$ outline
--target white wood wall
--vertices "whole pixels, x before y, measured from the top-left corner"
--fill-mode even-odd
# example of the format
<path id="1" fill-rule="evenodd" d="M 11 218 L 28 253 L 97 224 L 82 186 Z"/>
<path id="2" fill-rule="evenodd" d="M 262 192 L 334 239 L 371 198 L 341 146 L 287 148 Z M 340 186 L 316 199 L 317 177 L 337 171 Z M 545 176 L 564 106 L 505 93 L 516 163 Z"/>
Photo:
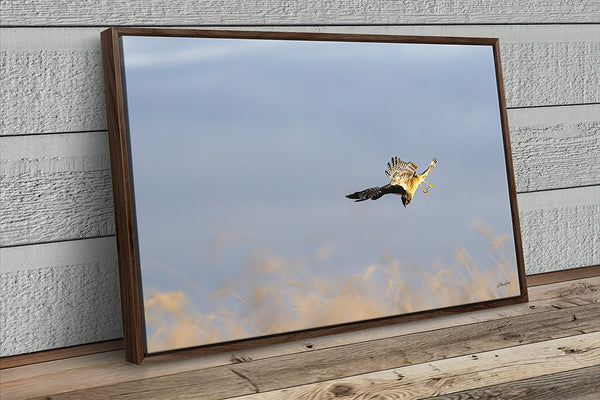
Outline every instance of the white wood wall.
<path id="1" fill-rule="evenodd" d="M 596 0 L 463 0 L 419 0 L 397 1 L 375 0 L 228 0 L 197 1 L 187 0 L 143 0 L 122 4 L 122 0 L 36 0 L 0 0 L 1 99 L 2 113 L 0 124 L 0 291 L 2 311 L 0 315 L 1 356 L 5 356 L 118 338 L 121 334 L 119 297 L 99 32 L 109 26 L 154 26 L 425 35 L 500 37 L 526 267 L 528 274 L 600 264 L 600 3 Z"/>

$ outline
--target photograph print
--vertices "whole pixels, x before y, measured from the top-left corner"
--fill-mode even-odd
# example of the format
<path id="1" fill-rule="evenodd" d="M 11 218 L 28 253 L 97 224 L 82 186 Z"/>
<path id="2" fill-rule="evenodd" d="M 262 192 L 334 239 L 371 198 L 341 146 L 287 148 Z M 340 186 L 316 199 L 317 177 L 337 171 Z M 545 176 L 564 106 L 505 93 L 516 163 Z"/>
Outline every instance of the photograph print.
<path id="1" fill-rule="evenodd" d="M 507 128 L 502 123 L 504 107 L 493 44 L 461 44 L 391 41 L 308 39 L 189 37 L 123 34 L 120 39 L 124 105 L 129 146 L 129 167 L 145 353 L 151 354 L 335 326 L 350 326 L 354 323 L 524 297 L 515 206 Z"/>

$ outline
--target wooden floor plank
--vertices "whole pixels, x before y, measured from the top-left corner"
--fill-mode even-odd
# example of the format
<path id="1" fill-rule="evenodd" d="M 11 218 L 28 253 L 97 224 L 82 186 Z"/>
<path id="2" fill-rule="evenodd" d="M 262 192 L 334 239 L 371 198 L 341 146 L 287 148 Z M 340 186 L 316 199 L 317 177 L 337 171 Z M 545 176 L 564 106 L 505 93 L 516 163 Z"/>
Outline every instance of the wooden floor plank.
<path id="1" fill-rule="evenodd" d="M 550 374 L 528 379 L 465 391 L 441 396 L 432 397 L 423 400 L 494 399 L 502 400 L 517 399 L 563 400 L 568 399 L 572 400 L 595 399 L 600 398 L 600 366 L 596 365 L 590 367 Z"/>
<path id="2" fill-rule="evenodd" d="M 195 358 L 191 360 L 165 364 L 160 370 L 166 373 L 172 373 L 236 363 L 242 360 L 254 360 L 287 354 L 299 353 L 364 341 L 461 325 L 526 314 L 534 314 L 555 309 L 572 307 L 600 302 L 600 277 L 593 277 L 570 282 L 555 283 L 529 289 L 530 302 L 509 306 L 405 323 L 353 332 L 315 338 L 309 341 L 300 341 L 243 350 L 235 352 Z M 75 369 L 73 361 L 67 361 L 0 372 L 3 382 L 10 382 L 16 379 L 21 379 L 25 376 L 32 378 L 38 375 L 45 375 L 48 368 L 55 372 Z M 97 367 L 109 365 L 114 369 L 117 363 L 123 360 L 123 355 L 117 351 L 109 355 L 90 356 L 82 361 Z M 140 368 L 147 378 L 154 369 L 146 365 Z M 119 371 L 115 376 L 123 376 Z M 11 358 L 3 358 L 2 362 Z"/>
<path id="3" fill-rule="evenodd" d="M 600 265 L 594 265 L 596 266 L 591 266 L 555 271 L 532 275 L 528 275 L 526 278 L 529 290 L 535 286 L 546 285 L 552 283 L 577 280 L 592 277 L 596 277 L 600 282 Z"/>
<path id="4" fill-rule="evenodd" d="M 600 332 L 575 336 L 468 355 L 398 368 L 367 374 L 268 392 L 236 397 L 235 400 L 329 399 L 337 394 L 345 394 L 347 399 L 400 399 L 407 400 L 479 389 L 480 387 L 498 385 L 516 380 L 533 379 L 543 375 L 552 374 L 595 365 L 600 357 Z"/>
<path id="5" fill-rule="evenodd" d="M 480 322 L 490 321 L 520 315 L 534 316 L 539 313 L 561 308 L 566 309 L 594 303 L 600 301 L 600 278 L 595 277 L 571 282 L 563 282 L 530 288 L 530 302 L 516 305 L 384 327 L 355 332 L 316 338 L 309 341 L 301 341 L 245 350 L 233 353 L 227 353 L 161 364 L 136 366 L 124 362 L 122 351 L 118 351 L 9 369 L 0 371 L 0 398 L 5 399 L 19 399 L 39 396 L 49 393 L 59 393 L 115 384 L 123 382 L 209 368 L 224 365 L 233 365 L 241 362 L 316 351 L 360 342 L 410 334 Z"/>
<path id="6" fill-rule="evenodd" d="M 91 389 L 60 394 L 50 397 L 54 399 L 107 398 L 130 399 L 160 399 L 169 397 L 215 399 L 231 397 L 311 383 L 442 359 L 504 348 L 594 332 L 600 330 L 600 304 L 591 304 L 572 308 L 561 309 L 530 315 L 524 315 L 406 335 L 375 340 L 303 353 L 240 363 L 234 366 L 224 366 L 120 383 Z"/>
<path id="7" fill-rule="evenodd" d="M 11 368 L 28 364 L 41 363 L 58 359 L 63 359 L 118 350 L 123 348 L 123 339 L 118 339 L 106 341 L 52 350 L 42 351 L 30 354 L 19 355 L 1 358 L 0 361 L 0 369 Z"/>

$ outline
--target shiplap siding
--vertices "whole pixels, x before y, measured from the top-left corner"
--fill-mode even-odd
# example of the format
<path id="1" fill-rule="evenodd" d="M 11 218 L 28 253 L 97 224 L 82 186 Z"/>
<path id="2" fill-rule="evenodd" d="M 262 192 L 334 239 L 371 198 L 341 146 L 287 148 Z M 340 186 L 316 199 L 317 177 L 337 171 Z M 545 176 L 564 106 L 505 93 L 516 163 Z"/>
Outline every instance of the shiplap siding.
<path id="1" fill-rule="evenodd" d="M 593 105 L 556 107 L 543 107 L 532 109 L 513 109 L 508 111 L 510 135 L 517 192 L 527 192 L 578 186 L 598 185 L 600 181 L 600 124 L 600 104 Z"/>
<path id="2" fill-rule="evenodd" d="M 0 135 L 85 131 L 106 129 L 103 79 L 99 35 L 102 28 L 27 29 L 1 28 L 2 44 L 0 51 L 0 62 L 3 72 L 0 78 L 0 94 L 3 99 L 4 117 L 0 122 Z M 501 51 L 507 108 L 590 103 L 600 103 L 600 67 L 597 62 L 600 58 L 600 25 L 579 25 L 575 27 L 551 25 L 532 29 L 528 26 L 499 26 L 495 29 L 468 26 L 450 27 L 328 27 L 314 30 L 329 32 L 404 34 L 500 37 Z M 312 30 L 306 27 L 287 28 L 279 27 L 280 30 Z"/>
<path id="3" fill-rule="evenodd" d="M 123 2 L 119 0 L 70 0 L 67 8 L 62 0 L 2 0 L 0 16 L 4 25 L 54 25 L 58 26 L 115 25 L 270 25 L 391 24 L 469 24 L 492 23 L 559 23 L 598 22 L 600 4 L 594 0 L 511 0 L 499 2 L 494 0 L 472 0 L 462 1 L 448 0 L 426 1 L 420 0 L 398 1 L 376 0 L 306 0 L 302 1 L 282 0 L 213 0 L 200 3 L 195 0 L 152 0 Z"/>
<path id="4" fill-rule="evenodd" d="M 107 131 L 75 134 L 12 136 L 3 139 L 3 148 L 0 152 L 0 190 L 4 191 L 3 204 L 4 211 L 0 216 L 0 245 L 9 246 L 110 235 L 114 234 L 113 208 Z M 600 148 L 597 144 L 600 121 L 600 104 L 578 108 L 580 112 L 575 119 L 566 107 L 551 107 L 509 110 L 509 116 L 517 190 L 519 193 L 564 187 L 566 181 L 571 186 L 586 186 L 600 181 Z M 528 272 L 539 271 L 550 268 L 553 263 L 542 261 L 526 252 Z M 555 221 L 525 219 L 542 231 L 553 231 Z M 570 236 L 577 241 L 591 235 L 590 226 L 572 231 Z M 539 247 L 538 235 L 524 236 L 525 243 L 531 243 L 532 250 Z M 561 255 L 552 250 L 552 256 L 545 260 L 554 260 Z M 579 199 L 573 198 L 570 206 L 577 206 Z M 579 262 L 572 265 L 586 265 Z"/>
<path id="5" fill-rule="evenodd" d="M 2 199 L 2 212 L 0 216 L 0 246 L 9 246 L 50 242 L 110 235 L 114 235 L 114 220 L 112 190 L 107 131 L 75 134 L 45 135 L 30 135 L 23 137 L 3 137 L 0 153 L 0 190 L 3 194 Z"/>
<path id="6" fill-rule="evenodd" d="M 518 201 L 523 243 L 524 258 L 528 275 L 545 272 L 551 269 L 564 269 L 600 264 L 600 185 L 567 189 L 528 193 L 518 195 Z"/>
<path id="7" fill-rule="evenodd" d="M 0 302 L 2 309 L 0 316 L 0 354 L 3 356 L 108 340 L 122 337 L 120 305 L 116 256 L 116 242 L 114 237 L 110 237 L 21 247 L 0 248 L 2 263 L 0 286 Z"/>
<path id="8" fill-rule="evenodd" d="M 153 26 L 453 36 L 499 37 L 521 221 L 526 270 L 533 273 L 599 264 L 600 211 L 600 83 L 600 3 L 595 0 L 513 0 L 506 2 L 475 0 L 460 2 L 443 0 L 394 2 L 379 0 L 322 1 L 220 0 L 199 3 L 191 0 L 121 2 L 115 0 L 71 1 L 66 8 L 63 1 L 0 0 L 0 89 L 2 116 L 0 123 L 0 282 L 2 313 L 0 321 L 1 356 L 11 355 L 118 338 L 121 334 L 119 298 L 114 238 L 114 228 L 99 33 L 108 26 Z"/>

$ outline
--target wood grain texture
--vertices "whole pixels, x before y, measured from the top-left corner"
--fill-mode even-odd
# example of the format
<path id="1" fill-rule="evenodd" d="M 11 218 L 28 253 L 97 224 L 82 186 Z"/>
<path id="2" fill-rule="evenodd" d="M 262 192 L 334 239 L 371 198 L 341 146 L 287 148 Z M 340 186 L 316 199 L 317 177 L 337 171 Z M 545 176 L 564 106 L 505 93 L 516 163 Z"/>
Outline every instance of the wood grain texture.
<path id="1" fill-rule="evenodd" d="M 61 29 L 18 29 L 2 28 L 3 45 L 0 56 L 4 72 L 0 78 L 0 94 L 8 100 L 5 106 L 5 117 L 0 123 L 0 135 L 97 130 L 106 129 L 99 36 L 100 28 Z M 482 37 L 500 37 L 507 106 L 512 107 L 590 103 L 600 103 L 600 67 L 595 62 L 600 56 L 600 26 L 594 25 L 568 26 L 553 25 L 534 29 L 526 26 L 462 27 L 408 27 L 284 28 L 289 31 L 335 32 Z M 278 30 L 270 27 L 262 30 Z"/>
<path id="2" fill-rule="evenodd" d="M 47 241 L 86 238 L 114 234 L 114 221 L 112 209 L 110 170 L 97 170 L 84 172 L 70 171 L 47 175 L 43 174 L 33 175 L 21 174 L 24 180 L 7 181 L 9 175 L 5 175 L 5 184 L 0 185 L 6 194 L 3 199 L 3 210 L 1 222 L 0 245 L 28 244 Z M 19 193 L 26 193 L 26 196 L 19 197 Z"/>
<path id="3" fill-rule="evenodd" d="M 537 377 L 506 383 L 428 398 L 423 400 L 434 400 L 487 399 L 493 398 L 502 400 L 527 398 L 528 399 L 560 400 L 567 399 L 575 400 L 582 399 L 597 399 L 600 394 L 600 366 L 596 365 L 584 368 L 544 375 Z"/>
<path id="4" fill-rule="evenodd" d="M 519 109 L 509 110 L 509 121 L 517 192 L 525 192 L 587 185 L 600 184 L 600 152 L 599 140 L 600 134 L 600 105 L 590 105 L 563 107 L 549 107 L 534 109 Z"/>
<path id="5" fill-rule="evenodd" d="M 102 238 L 6 248 L 0 248 L 0 277 L 2 313 L 0 319 L 2 343 L 0 356 L 8 356 L 81 344 L 81 340 L 95 342 L 120 338 L 121 332 L 115 238 Z"/>
<path id="6" fill-rule="evenodd" d="M 0 90 L 3 100 L 4 116 L 0 128 L 0 134 L 11 134 L 15 132 L 29 133 L 83 131 L 105 129 L 105 112 L 100 53 L 96 48 L 74 52 L 50 50 L 21 51 L 17 53 L 2 51 L 0 57 L 3 72 L 1 80 L 3 89 Z"/>
<path id="7" fill-rule="evenodd" d="M 124 356 L 122 351 L 94 355 L 73 360 L 62 360 L 51 363 L 14 368 L 0 372 L 2 396 L 11 390 L 26 398 L 43 395 L 51 385 L 58 385 L 57 393 L 83 389 L 90 386 L 89 382 L 93 382 L 93 386 L 107 385 L 127 381 L 227 365 L 234 365 L 254 360 L 267 359 L 284 355 L 291 355 L 389 337 L 393 337 L 474 323 L 501 319 L 521 315 L 528 315 L 532 317 L 539 313 L 558 309 L 575 308 L 583 305 L 597 303 L 600 299 L 600 278 L 595 278 L 547 285 L 529 289 L 530 303 L 418 321 L 355 332 L 335 335 L 277 345 L 248 349 L 232 353 L 227 353 L 161 364 L 134 366 L 124 361 Z M 29 381 L 35 381 L 36 385 L 24 384 Z"/>
<path id="8" fill-rule="evenodd" d="M 20 366 L 57 360 L 83 356 L 91 354 L 95 354 L 123 349 L 123 339 L 115 339 L 96 343 L 74 346 L 19 355 L 4 357 L 0 358 L 0 369 L 14 368 Z"/>
<path id="9" fill-rule="evenodd" d="M 110 263 L 91 262 L 86 264 L 51 266 L 41 264 L 38 269 L 2 273 L 0 281 L 0 295 L 3 311 L 0 315 L 0 324 L 2 328 L 2 339 L 0 347 L 0 356 L 7 356 L 100 341 L 120 338 L 122 334 L 120 308 L 116 262 Z"/>
<path id="10" fill-rule="evenodd" d="M 0 273 L 31 270 L 36 270 L 42 267 L 52 267 L 95 263 L 95 262 L 108 265 L 116 263 L 116 242 L 114 236 L 107 237 L 31 245 L 26 246 L 0 247 L 0 258 L 2 262 L 0 265 Z"/>
<path id="11" fill-rule="evenodd" d="M 95 133 L 55 135 L 51 137 L 37 136 L 0 138 L 2 150 L 0 150 L 0 190 L 3 194 L 0 201 L 3 211 L 0 215 L 0 246 L 5 246 L 114 235 L 113 201 L 107 139 L 105 132 Z"/>
<path id="12" fill-rule="evenodd" d="M 141 274 L 141 268 L 136 260 L 139 254 L 135 249 L 134 232 L 137 228 L 134 224 L 134 209 L 132 205 L 133 189 L 130 179 L 134 175 L 130 166 L 129 147 L 126 131 L 125 110 L 122 79 L 119 56 L 119 45 L 117 32 L 113 29 L 102 31 L 101 38 L 107 119 L 109 138 L 109 146 L 113 187 L 113 200 L 115 219 L 115 226 L 121 300 L 121 308 L 124 346 L 126 361 L 140 363 L 144 355 L 142 310 L 143 304 Z"/>
<path id="13" fill-rule="evenodd" d="M 349 399 L 373 399 L 406 400 L 419 399 L 430 396 L 439 396 L 444 399 L 503 398 L 502 394 L 512 393 L 503 386 L 509 382 L 517 384 L 523 380 L 540 378 L 549 374 L 557 374 L 595 365 L 594 358 L 600 355 L 599 333 L 593 333 L 485 352 L 477 352 L 473 354 L 366 374 L 262 393 L 237 397 L 236 400 L 317 399 L 330 399 L 336 395 Z M 467 397 L 467 393 L 479 393 L 483 385 L 490 389 L 493 384 L 495 396 Z M 590 377 L 590 373 L 582 373 L 580 378 Z M 452 397 L 460 392 L 463 397 Z M 518 394 L 526 394 L 521 389 Z M 501 387 L 506 390 L 499 391 Z"/>
<path id="14" fill-rule="evenodd" d="M 544 208 L 527 211 L 520 211 L 521 227 L 525 263 L 528 274 L 548 272 L 551 265 L 555 269 L 565 269 L 596 265 L 600 265 L 600 203 L 585 205 L 576 205 L 553 208 Z M 551 196 L 553 192 L 548 192 L 547 196 Z M 600 193 L 600 185 L 597 189 Z"/>
<path id="15" fill-rule="evenodd" d="M 235 365 L 211 368 L 137 380 L 55 395 L 54 399 L 72 399 L 85 398 L 89 399 L 117 397 L 121 399 L 148 398 L 194 398 L 213 399 L 251 394 L 371 372 L 429 362 L 441 359 L 473 354 L 475 348 L 478 353 L 556 339 L 598 331 L 600 320 L 600 306 L 595 304 L 539 313 L 534 316 L 519 316 L 479 323 L 363 342 L 355 344 L 260 360 L 244 362 Z"/>
<path id="16" fill-rule="evenodd" d="M 600 277 L 600 264 L 595 266 L 592 266 L 577 268 L 566 270 L 555 271 L 538 274 L 527 276 L 527 282 L 528 288 L 560 282 L 581 279 L 592 277 Z"/>
<path id="17" fill-rule="evenodd" d="M 169 24 L 212 25 L 269 24 L 336 23 L 361 24 L 386 23 L 415 24 L 538 23 L 530 26 L 478 25 L 468 26 L 324 27 L 262 27 L 257 29 L 328 31 L 342 31 L 358 33 L 382 33 L 501 37 L 508 105 L 512 107 L 599 102 L 598 42 L 600 28 L 597 24 L 600 4 L 591 0 L 580 2 L 538 0 L 501 3 L 480 0 L 466 4 L 412 1 L 407 3 L 349 1 L 343 4 L 333 1 L 300 3 L 250 0 L 233 2 L 215 1 L 201 3 L 179 0 L 162 4 L 152 0 L 128 4 L 105 0 L 92 3 L 79 0 L 66 7 L 58 0 L 39 2 L 1 0 L 0 15 L 2 26 L 44 26 L 48 25 L 99 26 L 106 24 L 165 25 Z M 97 130 L 106 129 L 99 46 L 99 28 L 21 29 L 0 28 L 2 74 L 0 78 L 0 92 L 3 99 L 3 117 L 0 123 L 0 135 Z M 527 153 L 530 143 L 537 158 L 528 158 L 521 168 L 545 178 L 550 188 L 564 187 L 565 179 L 578 185 L 585 180 L 593 182 L 595 174 L 568 176 L 566 169 L 544 168 L 543 164 L 556 165 L 556 158 L 564 157 L 572 166 L 585 166 L 585 157 L 592 159 L 594 146 L 588 147 L 578 159 L 578 150 L 586 147 L 597 131 L 598 119 L 583 123 L 575 118 L 568 122 L 560 121 L 550 128 L 550 123 L 516 132 L 523 135 L 522 149 Z M 104 209 L 82 212 L 72 225 L 83 237 L 106 234 L 110 218 Z M 574 211 L 558 212 L 553 207 L 550 222 L 567 227 L 566 234 L 576 238 L 594 233 L 590 226 L 585 226 L 581 212 L 591 212 L 592 219 L 598 215 L 597 210 L 578 210 L 574 225 L 569 221 Z M 53 227 L 37 227 L 35 212 L 29 214 L 26 206 L 26 221 L 21 233 L 34 232 L 29 238 L 52 237 Z M 45 205 L 48 194 L 40 192 L 39 200 L 20 189 L 25 195 L 24 203 L 42 212 L 38 215 L 54 222 Z M 74 195 L 96 201 L 78 192 L 78 182 L 97 182 L 100 193 L 111 193 L 103 177 L 88 178 L 78 175 L 73 181 Z M 548 256 L 544 262 L 559 261 L 543 268 L 557 268 L 572 263 L 569 257 Z M 553 240 L 561 240 L 562 236 L 551 234 L 552 224 L 531 232 Z M 525 179 L 517 184 L 530 190 L 540 190 L 535 181 Z M 46 154 L 39 154 L 34 163 L 55 162 Z M 57 230 L 69 237 L 69 228 L 58 219 Z M 531 252 L 540 251 L 534 240 L 529 243 Z M 567 25 L 574 22 L 589 22 L 597 25 Z M 586 257 L 575 253 L 575 260 L 579 262 Z M 534 125 L 547 120 L 539 115 Z M 541 215 L 535 215 L 530 221 L 539 222 Z M 560 21 L 566 25 L 541 25 Z M 522 173 L 514 162 L 518 180 Z M 61 205 L 50 200 L 50 208 Z M 558 146 L 561 150 L 555 153 L 551 146 Z M 556 254 L 560 250 L 546 244 Z M 28 166 L 25 171 L 34 171 L 35 167 Z M 549 150 L 548 156 L 537 152 Z M 87 219 L 87 223 L 78 226 L 79 222 Z M 2 219 L 0 229 L 6 228 Z"/>
<path id="18" fill-rule="evenodd" d="M 579 1 L 575 4 L 566 0 L 529 0 L 525 1 L 511 0 L 500 4 L 492 0 L 472 0 L 465 2 L 438 1 L 426 2 L 415 0 L 400 2 L 351 0 L 342 3 L 332 0 L 308 0 L 304 2 L 268 0 L 225 1 L 221 0 L 200 3 L 190 0 L 177 0 L 166 3 L 155 0 L 148 0 L 131 4 L 112 0 L 102 0 L 91 3 L 83 0 L 72 1 L 67 9 L 60 7 L 64 4 L 58 0 L 49 0 L 33 3 L 23 0 L 3 0 L 0 16 L 5 26 L 90 25 L 128 25 L 133 23 L 147 25 L 239 25 L 241 21 L 246 24 L 270 24 L 274 25 L 305 24 L 325 25 L 332 24 L 428 24 L 451 23 L 455 24 L 502 23 L 551 23 L 598 22 L 599 5 L 592 0 Z"/>
<path id="19" fill-rule="evenodd" d="M 522 193 L 519 195 L 518 204 L 520 212 L 533 211 L 540 209 L 554 209 L 576 205 L 581 206 L 587 205 L 592 206 L 596 205 L 600 203 L 600 185 L 590 185 L 563 189 L 559 190 L 551 190 Z"/>
<path id="20" fill-rule="evenodd" d="M 504 167 L 506 171 L 506 177 L 508 188 L 508 195 L 515 260 L 519 282 L 520 293 L 527 293 L 526 271 L 523 250 L 520 217 L 518 207 L 517 193 L 510 136 L 503 72 L 500 53 L 500 46 L 498 38 L 493 45 L 493 51 L 496 87 L 502 136 L 502 146 L 504 154 Z"/>
<path id="21" fill-rule="evenodd" d="M 549 46 L 544 42 L 522 43 L 502 46 L 502 52 L 503 70 L 511 72 L 505 75 L 505 85 L 508 107 L 519 107 L 537 105 L 547 105 L 596 103 L 600 102 L 600 89 L 597 84 L 600 80 L 600 69 L 595 62 L 600 54 L 600 42 L 575 43 L 566 41 Z"/>

